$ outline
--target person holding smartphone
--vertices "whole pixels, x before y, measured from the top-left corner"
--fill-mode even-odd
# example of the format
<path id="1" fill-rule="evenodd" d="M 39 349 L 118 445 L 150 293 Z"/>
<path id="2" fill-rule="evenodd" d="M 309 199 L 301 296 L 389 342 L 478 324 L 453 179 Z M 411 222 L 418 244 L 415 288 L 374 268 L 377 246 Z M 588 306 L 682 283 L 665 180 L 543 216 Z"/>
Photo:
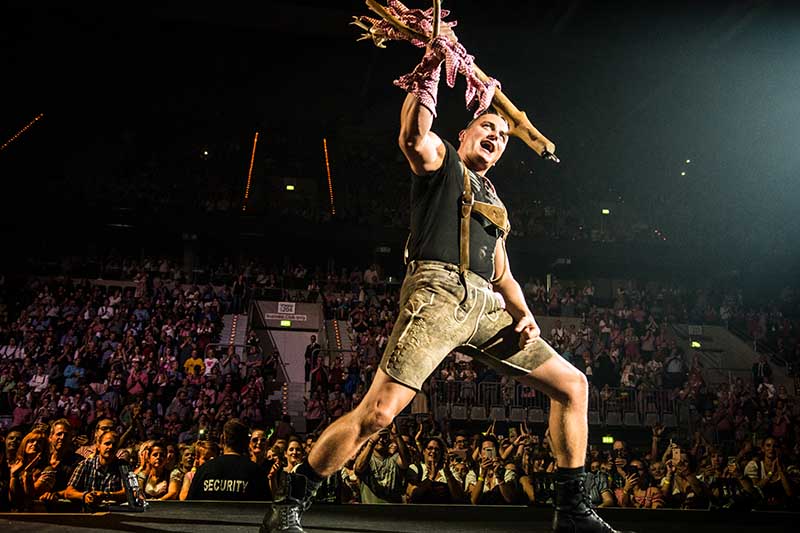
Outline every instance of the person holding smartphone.
<path id="1" fill-rule="evenodd" d="M 717 480 L 722 477 L 725 471 L 725 458 L 721 452 L 717 449 L 713 448 L 709 452 L 708 457 L 708 461 L 698 474 L 697 478 L 708 487 L 710 487 Z"/>
<path id="2" fill-rule="evenodd" d="M 495 504 L 511 504 L 516 502 L 517 497 L 516 474 L 513 470 L 504 468 L 498 452 L 499 447 L 497 439 L 492 435 L 483 435 L 480 442 L 479 467 L 477 475 L 473 470 L 468 473 L 465 481 L 466 491 L 472 504 L 476 505 Z"/>

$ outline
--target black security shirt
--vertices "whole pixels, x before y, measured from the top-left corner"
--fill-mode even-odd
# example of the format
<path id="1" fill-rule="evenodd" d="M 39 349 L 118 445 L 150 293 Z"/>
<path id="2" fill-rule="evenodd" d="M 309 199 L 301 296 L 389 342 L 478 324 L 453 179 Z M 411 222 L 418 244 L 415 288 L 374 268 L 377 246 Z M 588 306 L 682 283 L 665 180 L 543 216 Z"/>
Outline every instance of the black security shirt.
<path id="1" fill-rule="evenodd" d="M 230 454 L 218 457 L 204 464 L 197 469 L 190 487 L 187 500 L 225 500 L 242 501 L 265 500 L 270 499 L 266 472 L 248 458 L 243 456 Z"/>

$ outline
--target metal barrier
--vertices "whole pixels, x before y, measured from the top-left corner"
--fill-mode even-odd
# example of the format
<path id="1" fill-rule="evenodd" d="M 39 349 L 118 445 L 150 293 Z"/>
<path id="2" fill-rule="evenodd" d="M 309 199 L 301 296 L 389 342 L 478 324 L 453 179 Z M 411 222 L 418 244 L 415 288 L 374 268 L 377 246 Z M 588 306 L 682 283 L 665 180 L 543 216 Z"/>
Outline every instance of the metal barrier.
<path id="1" fill-rule="evenodd" d="M 547 395 L 528 386 L 512 381 L 505 382 L 489 381 L 479 382 L 454 380 L 450 381 L 433 379 L 431 383 L 430 398 L 432 411 L 438 419 L 446 417 L 456 420 L 486 420 L 491 419 L 518 422 L 545 423 L 550 409 L 550 399 Z M 588 408 L 589 425 L 639 427 L 650 427 L 658 423 L 672 428 L 690 422 L 687 412 L 682 414 L 672 391 L 661 389 L 642 390 L 619 388 L 606 388 L 602 390 L 590 389 Z"/>

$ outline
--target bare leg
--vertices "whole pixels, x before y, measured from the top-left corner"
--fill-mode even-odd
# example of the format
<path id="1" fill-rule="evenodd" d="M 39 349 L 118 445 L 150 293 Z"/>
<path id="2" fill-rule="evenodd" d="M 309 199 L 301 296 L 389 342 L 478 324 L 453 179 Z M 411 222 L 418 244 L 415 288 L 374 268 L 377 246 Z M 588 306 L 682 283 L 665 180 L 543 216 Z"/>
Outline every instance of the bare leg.
<path id="1" fill-rule="evenodd" d="M 563 468 L 573 468 L 583 466 L 585 462 L 588 438 L 587 410 L 588 406 L 588 384 L 585 376 L 568 362 L 559 356 L 551 358 L 522 379 L 521 382 L 531 384 L 549 396 L 551 400 L 549 420 L 550 439 L 552 448 L 557 460 L 557 465 Z"/>
<path id="2" fill-rule="evenodd" d="M 414 390 L 393 380 L 383 370 L 378 369 L 366 395 L 355 409 L 338 419 L 325 429 L 309 455 L 308 462 L 312 469 L 322 477 L 328 476 L 339 470 L 354 454 L 368 437 L 381 429 L 390 425 L 393 420 L 411 401 L 416 394 Z"/>

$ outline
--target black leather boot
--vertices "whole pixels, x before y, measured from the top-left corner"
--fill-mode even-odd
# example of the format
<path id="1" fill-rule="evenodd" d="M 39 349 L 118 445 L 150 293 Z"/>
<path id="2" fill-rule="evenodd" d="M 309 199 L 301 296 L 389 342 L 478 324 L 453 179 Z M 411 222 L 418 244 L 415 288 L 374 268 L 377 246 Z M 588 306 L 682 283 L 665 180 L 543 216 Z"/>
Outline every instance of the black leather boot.
<path id="1" fill-rule="evenodd" d="M 586 474 L 578 474 L 574 478 L 557 480 L 556 485 L 556 501 L 553 528 L 554 533 L 620 533 L 609 525 L 598 516 L 592 507 L 584 486 Z"/>
<path id="2" fill-rule="evenodd" d="M 315 483 L 305 476 L 295 472 L 286 474 L 285 483 L 285 496 L 274 502 L 262 521 L 260 532 L 265 533 L 287 532 L 292 533 L 304 533 L 301 523 L 302 514 L 311 506 L 312 499 L 321 483 Z"/>

